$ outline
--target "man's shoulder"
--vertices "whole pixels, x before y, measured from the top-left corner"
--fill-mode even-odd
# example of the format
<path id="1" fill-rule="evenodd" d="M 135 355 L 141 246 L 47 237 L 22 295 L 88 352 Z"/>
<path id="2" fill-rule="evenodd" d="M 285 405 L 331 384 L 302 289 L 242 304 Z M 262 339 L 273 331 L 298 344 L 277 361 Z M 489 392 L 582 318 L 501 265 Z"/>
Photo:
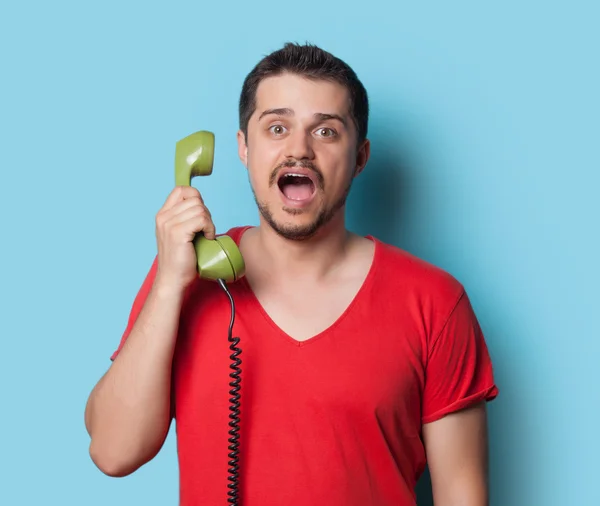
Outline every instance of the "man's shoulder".
<path id="1" fill-rule="evenodd" d="M 253 225 L 235 225 L 230 227 L 227 231 L 222 234 L 217 232 L 217 235 L 226 235 L 230 237 L 238 246 L 242 235 L 246 230 L 253 227 Z"/>
<path id="2" fill-rule="evenodd" d="M 374 238 L 378 250 L 377 269 L 380 279 L 384 279 L 386 283 L 391 286 L 423 296 L 454 300 L 461 295 L 464 290 L 462 283 L 451 273 L 443 268 L 396 245 Z"/>

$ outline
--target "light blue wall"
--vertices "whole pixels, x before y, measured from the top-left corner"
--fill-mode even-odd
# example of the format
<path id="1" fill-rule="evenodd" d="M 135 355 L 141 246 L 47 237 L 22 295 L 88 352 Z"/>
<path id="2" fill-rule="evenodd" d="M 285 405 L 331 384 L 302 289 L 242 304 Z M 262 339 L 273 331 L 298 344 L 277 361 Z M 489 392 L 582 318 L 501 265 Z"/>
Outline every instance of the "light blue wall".
<path id="1" fill-rule="evenodd" d="M 125 324 L 131 301 L 154 255 L 154 216 L 172 185 L 173 142 L 199 128 L 211 128 L 217 135 L 215 175 L 198 183 L 221 232 L 238 223 L 258 222 L 245 172 L 236 155 L 237 98 L 243 78 L 259 58 L 289 40 L 315 42 L 350 62 L 363 80 L 371 95 L 373 160 L 357 182 L 350 201 L 349 224 L 359 232 L 375 234 L 449 270 L 466 285 L 487 336 L 502 395 L 490 406 L 492 506 L 590 506 L 600 504 L 597 482 L 599 380 L 598 207 L 600 128 L 597 9 L 589 2 L 563 2 L 562 8 L 543 2 L 345 2 L 203 2 L 68 2 L 13 2 L 0 8 L 0 207 L 1 387 L 0 505 L 86 505 L 177 504 L 177 468 L 173 433 L 159 457 L 130 477 L 121 480 L 105 478 L 89 460 L 82 412 L 90 389 L 104 371 Z"/>

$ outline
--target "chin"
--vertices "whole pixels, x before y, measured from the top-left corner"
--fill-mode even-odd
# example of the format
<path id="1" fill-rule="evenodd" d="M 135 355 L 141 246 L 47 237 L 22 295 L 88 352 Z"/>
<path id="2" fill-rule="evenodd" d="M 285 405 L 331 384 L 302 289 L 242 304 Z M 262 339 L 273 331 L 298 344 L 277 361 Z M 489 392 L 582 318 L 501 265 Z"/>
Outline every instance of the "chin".
<path id="1" fill-rule="evenodd" d="M 280 236 L 288 240 L 299 241 L 304 241 L 313 238 L 322 227 L 316 222 L 306 224 L 280 223 L 266 219 L 272 229 Z"/>
<path id="2" fill-rule="evenodd" d="M 310 212 L 304 209 L 300 210 L 296 208 L 279 208 L 275 214 L 268 205 L 259 204 L 259 210 L 262 217 L 269 227 L 274 230 L 277 234 L 286 239 L 299 241 L 312 238 L 324 224 L 323 213 Z"/>
<path id="3" fill-rule="evenodd" d="M 336 214 L 342 210 L 344 200 L 340 200 L 336 205 L 330 208 L 310 209 L 302 208 L 304 209 L 281 207 L 280 205 L 270 206 L 266 204 L 257 202 L 258 208 L 261 215 L 266 224 L 280 236 L 288 240 L 301 241 L 307 240 L 313 238 L 329 224 Z M 272 212 L 273 208 L 277 209 L 277 212 Z"/>

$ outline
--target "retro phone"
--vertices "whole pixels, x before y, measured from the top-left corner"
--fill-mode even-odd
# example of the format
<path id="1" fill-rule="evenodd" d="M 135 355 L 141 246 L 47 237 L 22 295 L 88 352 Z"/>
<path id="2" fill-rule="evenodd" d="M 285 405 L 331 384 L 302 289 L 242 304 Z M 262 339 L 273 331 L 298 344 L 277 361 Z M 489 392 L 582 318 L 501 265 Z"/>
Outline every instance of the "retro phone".
<path id="1" fill-rule="evenodd" d="M 200 233 L 194 238 L 194 246 L 196 251 L 198 274 L 203 278 L 228 282 L 237 280 L 245 274 L 245 266 L 243 258 L 234 241 L 227 235 L 218 236 L 213 240 L 208 240 Z M 214 133 L 207 131 L 198 131 L 178 141 L 176 145 L 175 156 L 175 181 L 176 185 L 190 186 L 192 178 L 198 176 L 206 176 L 212 174 L 214 155 Z"/>
<path id="2" fill-rule="evenodd" d="M 218 235 L 212 240 L 207 239 L 201 232 L 195 236 L 193 242 L 196 253 L 198 275 L 202 278 L 218 282 L 228 296 L 231 307 L 231 318 L 229 323 L 228 338 L 231 353 L 230 391 L 228 454 L 228 503 L 237 505 L 239 500 L 239 440 L 241 373 L 241 364 L 239 343 L 240 339 L 232 335 L 235 316 L 235 306 L 233 298 L 226 283 L 237 281 L 245 275 L 245 263 L 236 243 L 228 235 Z M 215 137 L 213 133 L 208 131 L 198 131 L 176 142 L 175 157 L 175 183 L 179 186 L 190 186 L 193 177 L 212 175 L 214 156 Z"/>

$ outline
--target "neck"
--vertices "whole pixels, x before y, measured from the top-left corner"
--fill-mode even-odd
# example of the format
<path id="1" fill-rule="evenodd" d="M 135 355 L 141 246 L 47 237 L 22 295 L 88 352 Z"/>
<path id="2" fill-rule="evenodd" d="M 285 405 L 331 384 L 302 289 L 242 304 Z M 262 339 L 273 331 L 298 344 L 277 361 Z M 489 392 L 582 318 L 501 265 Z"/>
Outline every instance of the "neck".
<path id="1" fill-rule="evenodd" d="M 273 276 L 284 277 L 288 279 L 319 280 L 327 276 L 347 253 L 352 235 L 346 228 L 342 211 L 312 237 L 304 240 L 290 240 L 280 236 L 267 224 L 261 220 L 261 224 L 255 229 L 255 247 L 259 249 L 263 265 L 269 265 L 269 271 Z"/>

